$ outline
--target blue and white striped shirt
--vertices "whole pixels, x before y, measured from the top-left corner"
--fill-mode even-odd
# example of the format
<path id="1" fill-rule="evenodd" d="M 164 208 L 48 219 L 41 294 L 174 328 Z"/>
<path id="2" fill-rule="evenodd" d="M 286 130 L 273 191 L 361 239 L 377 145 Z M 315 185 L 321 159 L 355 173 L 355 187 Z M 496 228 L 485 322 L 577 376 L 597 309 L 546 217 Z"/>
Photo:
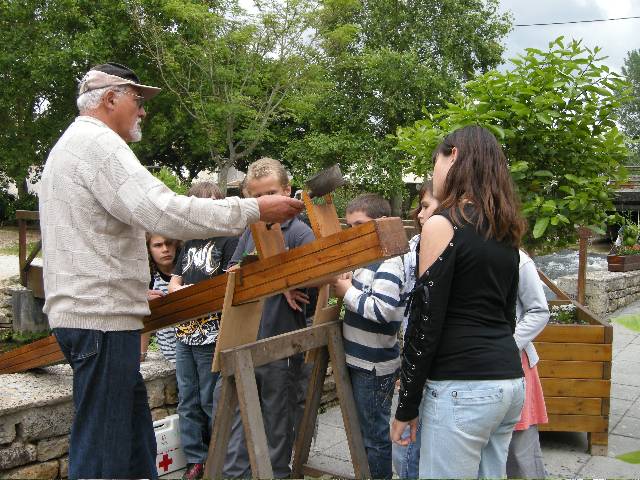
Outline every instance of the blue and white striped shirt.
<path id="1" fill-rule="evenodd" d="M 404 299 L 401 293 L 405 275 L 402 257 L 393 258 L 358 269 L 353 274 L 352 285 L 345 294 L 344 303 L 346 312 L 343 324 L 343 332 L 346 358 L 349 365 L 370 371 L 374 370 L 378 376 L 394 373 L 400 367 L 400 351 L 397 338 L 397 334 L 402 322 L 404 311 Z"/>

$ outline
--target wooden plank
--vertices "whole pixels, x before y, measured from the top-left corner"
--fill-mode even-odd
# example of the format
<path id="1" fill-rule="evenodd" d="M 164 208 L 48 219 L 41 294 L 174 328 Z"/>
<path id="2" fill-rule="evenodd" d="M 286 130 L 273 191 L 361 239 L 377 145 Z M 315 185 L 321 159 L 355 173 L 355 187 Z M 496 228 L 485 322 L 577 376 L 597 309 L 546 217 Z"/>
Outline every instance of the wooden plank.
<path id="1" fill-rule="evenodd" d="M 540 377 L 577 379 L 586 379 L 590 378 L 597 379 L 606 379 L 604 376 L 604 362 L 571 361 L 553 360 L 541 360 L 537 365 L 538 372 Z"/>
<path id="2" fill-rule="evenodd" d="M 235 382 L 233 377 L 222 376 L 220 380 L 222 382 L 220 396 L 218 402 L 212 429 L 212 433 L 208 451 L 207 462 L 205 466 L 205 478 L 214 479 L 222 478 L 224 463 L 226 458 L 233 421 L 238 403 Z"/>
<path id="3" fill-rule="evenodd" d="M 327 348 L 319 348 L 314 356 L 315 360 L 314 368 L 309 381 L 303 416 L 300 424 L 295 442 L 291 478 L 302 478 L 302 474 L 305 473 L 304 466 L 308 460 L 311 445 L 315 429 L 316 421 L 320 405 L 322 392 L 328 364 L 328 352 Z"/>
<path id="4" fill-rule="evenodd" d="M 0 356 L 0 374 L 7 373 L 15 373 L 26 370 L 25 366 L 28 365 L 28 369 L 46 365 L 64 360 L 64 356 L 54 336 L 50 336 L 36 341 L 29 344 L 10 351 L 6 352 Z M 50 363 L 39 363 L 39 358 L 45 358 Z M 16 358 L 20 361 L 15 361 Z"/>
<path id="5" fill-rule="evenodd" d="M 274 478 L 267 441 L 255 375 L 255 371 L 251 356 L 251 352 L 246 350 L 227 352 L 223 355 L 223 364 L 228 364 L 227 359 L 232 357 L 235 368 L 234 374 L 237 388 L 240 411 L 245 434 L 245 440 L 250 459 L 253 478 L 268 479 Z"/>
<path id="6" fill-rule="evenodd" d="M 315 312 L 313 319 L 313 324 L 314 326 L 339 320 L 340 312 L 342 305 L 342 299 L 339 299 L 335 305 L 329 306 L 328 302 L 330 295 L 331 285 L 325 285 L 319 289 Z M 305 363 L 313 363 L 315 360 L 316 350 L 307 351 L 305 359 Z"/>
<path id="7" fill-rule="evenodd" d="M 560 299 L 566 300 L 570 300 L 567 294 L 562 290 L 550 279 L 539 269 L 537 271 L 540 278 L 555 295 Z"/>
<path id="8" fill-rule="evenodd" d="M 323 278 L 328 278 L 378 260 L 384 259 L 405 253 L 409 248 L 400 218 L 383 218 L 332 235 L 266 259 L 247 265 L 239 270 L 233 300 L 234 305 L 245 303 L 286 291 Z M 183 322 L 188 319 L 197 318 L 222 309 L 228 273 L 181 290 L 150 302 L 151 314 L 144 319 L 144 333 L 153 331 Z M 0 358 L 0 370 L 5 358 L 4 353 Z M 43 366 L 47 363 L 37 364 L 33 366 Z"/>
<path id="9" fill-rule="evenodd" d="M 20 280 L 22 285 L 26 287 L 27 283 L 26 272 L 24 268 L 26 259 L 27 244 L 26 229 L 27 225 L 25 220 L 18 220 L 19 228 L 19 235 L 18 256 L 19 266 Z"/>
<path id="10" fill-rule="evenodd" d="M 560 360 L 583 361 L 611 361 L 612 357 L 612 344 L 585 344 L 579 343 L 569 344 L 545 342 L 535 342 L 535 346 L 541 359 L 546 360 Z"/>
<path id="11" fill-rule="evenodd" d="M 606 432 L 608 428 L 608 418 L 600 416 L 578 415 L 548 415 L 549 419 L 549 423 L 539 425 L 539 430 L 544 431 L 584 432 Z"/>
<path id="12" fill-rule="evenodd" d="M 16 219 L 21 220 L 25 220 L 38 221 L 39 219 L 39 212 L 37 211 L 20 210 L 16 210 L 15 215 L 16 213 Z"/>
<path id="13" fill-rule="evenodd" d="M 4 360 L 2 366 L 2 370 L 7 369 L 12 369 L 16 366 L 31 360 L 38 357 L 34 357 L 34 351 L 19 352 L 18 354 Z M 38 356 L 49 355 L 58 351 L 60 351 L 59 345 L 56 343 L 48 343 L 50 344 L 44 345 L 36 350 Z"/>
<path id="14" fill-rule="evenodd" d="M 229 272 L 228 277 L 227 290 L 225 295 L 224 306 L 221 317 L 219 333 L 217 338 L 212 367 L 212 371 L 216 372 L 220 370 L 220 352 L 224 351 L 231 348 L 253 342 L 257 339 L 258 332 L 264 304 L 263 300 L 236 306 L 232 305 L 232 300 L 236 284 L 236 272 Z"/>
<path id="15" fill-rule="evenodd" d="M 545 396 L 545 403 L 548 414 L 570 414 L 593 415 L 601 415 L 602 403 L 602 398 L 587 398 L 565 397 L 557 397 Z"/>
<path id="16" fill-rule="evenodd" d="M 327 344 L 329 332 L 337 328 L 340 329 L 342 324 L 340 321 L 332 323 L 308 327 L 253 342 L 249 344 L 241 345 L 235 347 L 227 350 L 220 350 L 225 357 L 221 370 L 223 374 L 228 375 L 235 371 L 234 360 L 232 356 L 226 355 L 239 351 L 247 351 L 251 353 L 253 364 L 255 368 L 259 367 L 268 363 L 310 350 L 321 347 Z"/>
<path id="17" fill-rule="evenodd" d="M 603 326 L 595 325 L 566 325 L 548 324 L 536 338 L 535 341 L 540 342 L 575 343 L 605 343 L 605 331 Z"/>
<path id="18" fill-rule="evenodd" d="M 371 478 L 367 457 L 361 432 L 350 379 L 346 364 L 346 358 L 343 346 L 342 335 L 339 325 L 335 325 L 330 332 L 328 345 L 338 398 L 339 400 L 346 434 L 350 451 L 351 459 L 354 469 L 355 477 L 359 479 L 366 479 Z"/>
<path id="19" fill-rule="evenodd" d="M 273 256 L 286 251 L 284 238 L 281 229 L 280 224 L 268 224 L 261 221 L 251 225 L 250 227 L 258 255 L 261 259 Z"/>
<path id="20" fill-rule="evenodd" d="M 45 297 L 43 277 L 43 267 L 36 265 L 31 265 L 27 270 L 26 275 L 26 279 L 27 287 L 32 290 L 32 295 L 36 298 L 44 299 Z"/>
<path id="21" fill-rule="evenodd" d="M 328 194 L 323 197 L 324 203 L 320 203 L 316 204 L 309 196 L 307 192 L 303 190 L 302 199 L 305 204 L 308 217 L 316 238 L 322 238 L 340 232 L 342 229 L 333 201 L 332 195 Z"/>
<path id="22" fill-rule="evenodd" d="M 611 383 L 610 380 L 582 379 L 569 379 L 541 378 L 541 382 L 545 397 L 597 397 L 608 398 L 610 394 Z"/>

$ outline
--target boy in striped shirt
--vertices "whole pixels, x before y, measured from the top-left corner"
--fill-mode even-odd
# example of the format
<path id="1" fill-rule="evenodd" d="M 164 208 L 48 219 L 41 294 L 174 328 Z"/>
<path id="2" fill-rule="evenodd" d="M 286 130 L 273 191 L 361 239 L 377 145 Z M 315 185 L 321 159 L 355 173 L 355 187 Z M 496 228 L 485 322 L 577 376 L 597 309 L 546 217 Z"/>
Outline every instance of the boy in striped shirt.
<path id="1" fill-rule="evenodd" d="M 404 307 L 401 293 L 404 280 L 404 269 L 401 257 L 396 257 L 355 270 L 352 274 L 345 274 L 334 282 L 336 296 L 344 297 L 345 315 L 343 325 L 344 346 L 357 410 L 372 478 L 390 479 L 392 475 L 392 448 L 389 431 L 390 411 L 395 382 L 400 364 L 400 351 L 397 334 L 402 322 Z M 390 205 L 386 200 L 376 194 L 362 194 L 347 204 L 346 220 L 351 227 L 390 215 Z"/>

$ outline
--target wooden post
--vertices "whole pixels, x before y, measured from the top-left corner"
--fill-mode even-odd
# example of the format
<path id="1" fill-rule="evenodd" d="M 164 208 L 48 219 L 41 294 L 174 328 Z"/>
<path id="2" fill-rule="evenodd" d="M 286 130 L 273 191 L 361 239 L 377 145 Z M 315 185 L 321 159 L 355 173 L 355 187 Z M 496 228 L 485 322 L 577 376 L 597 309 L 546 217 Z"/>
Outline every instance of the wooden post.
<path id="1" fill-rule="evenodd" d="M 592 234 L 591 230 L 585 227 L 580 227 L 577 229 L 579 237 L 579 258 L 578 273 L 577 296 L 577 300 L 581 305 L 585 305 L 586 275 L 587 249 L 588 241 Z"/>
<path id="2" fill-rule="evenodd" d="M 19 231 L 19 250 L 18 255 L 19 259 L 20 279 L 21 284 L 25 287 L 27 286 L 27 274 L 25 268 L 26 261 L 27 239 L 27 230 L 26 220 L 20 218 L 18 219 Z"/>

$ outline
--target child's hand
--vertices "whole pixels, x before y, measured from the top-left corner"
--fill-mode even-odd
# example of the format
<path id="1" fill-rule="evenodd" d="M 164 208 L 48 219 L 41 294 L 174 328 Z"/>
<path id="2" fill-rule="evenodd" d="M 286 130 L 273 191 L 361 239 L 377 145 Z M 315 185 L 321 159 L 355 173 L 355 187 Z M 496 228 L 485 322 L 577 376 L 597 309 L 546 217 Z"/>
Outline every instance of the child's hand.
<path id="1" fill-rule="evenodd" d="M 162 291 L 158 290 L 148 290 L 147 295 L 148 302 L 149 301 L 159 298 L 164 297 L 165 295 Z"/>
<path id="2" fill-rule="evenodd" d="M 171 293 L 172 293 L 190 286 L 193 284 L 184 284 L 182 285 L 170 285 L 168 289 L 170 294 Z"/>
<path id="3" fill-rule="evenodd" d="M 302 308 L 299 304 L 310 304 L 309 296 L 300 290 L 295 289 L 283 293 L 290 307 L 295 311 L 301 311 L 302 313 Z"/>
<path id="4" fill-rule="evenodd" d="M 346 272 L 336 278 L 332 283 L 336 296 L 342 298 L 344 297 L 347 291 L 352 285 L 352 272 Z"/>
<path id="5" fill-rule="evenodd" d="M 227 272 L 231 272 L 239 270 L 241 268 L 239 264 L 235 264 L 231 266 L 225 271 Z"/>

